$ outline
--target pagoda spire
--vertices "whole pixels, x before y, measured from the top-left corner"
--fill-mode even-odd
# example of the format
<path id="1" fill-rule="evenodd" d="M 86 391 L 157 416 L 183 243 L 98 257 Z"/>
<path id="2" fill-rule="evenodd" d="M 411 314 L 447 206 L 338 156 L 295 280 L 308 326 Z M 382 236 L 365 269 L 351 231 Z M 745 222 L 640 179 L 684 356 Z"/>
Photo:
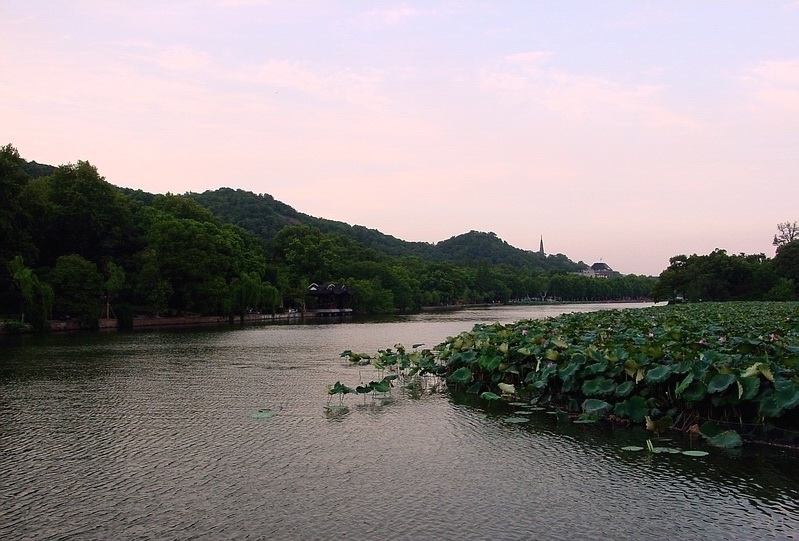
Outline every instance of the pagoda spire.
<path id="1" fill-rule="evenodd" d="M 543 236 L 541 236 L 540 242 L 539 253 L 541 256 L 545 256 L 544 245 L 543 240 Z"/>

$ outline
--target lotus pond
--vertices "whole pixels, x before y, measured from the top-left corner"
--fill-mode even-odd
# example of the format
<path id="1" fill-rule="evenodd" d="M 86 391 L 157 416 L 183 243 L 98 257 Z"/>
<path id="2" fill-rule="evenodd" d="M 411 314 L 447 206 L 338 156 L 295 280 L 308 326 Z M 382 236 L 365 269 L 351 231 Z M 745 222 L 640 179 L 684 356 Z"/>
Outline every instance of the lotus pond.
<path id="1" fill-rule="evenodd" d="M 393 373 L 353 388 L 338 382 L 327 390 L 332 395 L 359 394 L 385 392 L 393 381 L 428 375 L 442 376 L 451 386 L 490 401 L 502 400 L 524 408 L 546 406 L 564 422 L 593 423 L 604 419 L 624 425 L 640 422 L 657 435 L 674 428 L 700 433 L 714 446 L 728 448 L 742 446 L 741 432 L 749 440 L 784 445 L 799 443 L 799 303 L 708 303 L 702 304 L 565 314 L 554 318 L 522 320 L 508 324 L 479 324 L 427 350 L 409 352 L 401 344 L 372 356 L 347 350 L 340 354 L 356 364 L 373 364 L 381 374 L 388 368 Z M 514 417 L 514 422 L 525 422 L 523 417 Z M 654 451 L 650 441 L 646 449 Z"/>
<path id="2" fill-rule="evenodd" d="M 0 539 L 437 539 L 450 540 L 515 539 L 792 539 L 799 530 L 799 459 L 793 451 L 769 446 L 714 447 L 700 434 L 647 430 L 644 423 L 574 423 L 582 413 L 540 405 L 504 392 L 499 382 L 520 391 L 527 376 L 495 382 L 489 375 L 479 393 L 469 392 L 474 383 L 447 383 L 447 376 L 405 374 L 339 356 L 345 350 L 375 352 L 401 342 L 413 358 L 479 324 L 481 331 L 528 320 L 527 338 L 537 318 L 617 306 L 514 307 L 401 317 L 378 321 L 128 333 L 3 337 L 0 342 Z M 324 387 L 336 383 L 368 392 L 328 395 Z M 775 381 L 787 377 L 784 371 L 771 369 Z M 595 396 L 615 405 L 613 394 Z M 488 391 L 499 397 L 496 401 L 480 396 Z M 682 451 L 703 451 L 707 456 L 692 456 Z M 446 364 L 444 349 L 435 358 Z M 778 421 L 796 412 L 786 409 Z"/>

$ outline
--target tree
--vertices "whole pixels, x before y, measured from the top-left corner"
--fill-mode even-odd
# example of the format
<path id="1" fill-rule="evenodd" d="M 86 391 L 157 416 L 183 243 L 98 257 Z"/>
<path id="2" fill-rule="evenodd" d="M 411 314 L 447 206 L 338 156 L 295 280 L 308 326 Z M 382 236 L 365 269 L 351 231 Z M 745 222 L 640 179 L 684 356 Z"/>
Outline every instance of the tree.
<path id="1" fill-rule="evenodd" d="M 799 239 L 799 223 L 795 222 L 784 222 L 777 224 L 778 233 L 774 236 L 772 245 L 776 246 L 781 246 L 789 243 L 795 240 Z"/>
<path id="2" fill-rule="evenodd" d="M 35 179 L 28 183 L 22 195 L 22 200 L 32 221 L 31 231 L 40 255 L 38 264 L 51 267 L 59 256 L 77 254 L 101 266 L 111 259 L 129 253 L 133 235 L 132 201 L 104 179 L 89 162 L 80 161 L 75 165 L 71 164 L 58 167 L 52 176 Z"/>
<path id="3" fill-rule="evenodd" d="M 27 215 L 23 210 L 20 196 L 28 180 L 27 176 L 21 168 L 24 161 L 20 157 L 17 150 L 11 144 L 0 147 L 0 262 L 9 262 L 14 255 L 22 254 L 30 260 L 35 255 L 36 251 L 29 234 Z"/>
<path id="4" fill-rule="evenodd" d="M 102 311 L 102 300 L 104 288 L 104 282 L 103 277 L 94 263 L 79 255 L 74 254 L 59 257 L 54 268 L 50 273 L 50 281 L 53 285 L 55 293 L 55 311 L 58 315 L 78 319 L 82 327 L 87 328 L 97 327 L 99 316 Z"/>
<path id="5" fill-rule="evenodd" d="M 779 275 L 795 284 L 799 284 L 799 240 L 795 240 L 778 247 L 774 259 L 774 267 Z M 785 289 L 785 284 L 783 283 L 781 288 Z"/>
<path id="6" fill-rule="evenodd" d="M 26 305 L 30 307 L 34 315 L 33 321 L 34 327 L 43 327 L 51 312 L 53 303 L 53 290 L 49 285 L 41 282 L 31 269 L 25 266 L 22 256 L 17 255 L 7 265 L 12 281 L 19 292 L 21 297 L 20 304 L 20 323 L 25 323 L 25 315 Z"/>
<path id="7" fill-rule="evenodd" d="M 113 262 L 109 261 L 106 266 L 105 295 L 105 309 L 104 318 L 109 320 L 111 309 L 111 300 L 117 296 L 122 290 L 125 284 L 126 278 L 124 270 Z"/>

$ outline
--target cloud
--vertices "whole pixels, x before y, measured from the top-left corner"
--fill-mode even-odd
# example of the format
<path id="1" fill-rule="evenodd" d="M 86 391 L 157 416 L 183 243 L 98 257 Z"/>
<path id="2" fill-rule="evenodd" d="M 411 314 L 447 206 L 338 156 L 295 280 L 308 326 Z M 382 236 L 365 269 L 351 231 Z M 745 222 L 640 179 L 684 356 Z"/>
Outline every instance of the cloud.
<path id="1" fill-rule="evenodd" d="M 741 78 L 745 82 L 749 85 L 754 95 L 761 103 L 779 108 L 784 111 L 799 112 L 799 59 L 764 61 L 748 69 Z"/>
<path id="2" fill-rule="evenodd" d="M 360 23 L 369 26 L 397 26 L 411 19 L 418 17 L 427 12 L 417 9 L 403 6 L 389 9 L 376 9 L 367 11 L 360 14 L 357 19 Z"/>
<path id="3" fill-rule="evenodd" d="M 571 118 L 588 118 L 646 125 L 651 128 L 670 127 L 694 129 L 700 126 L 700 122 L 688 115 L 668 108 L 663 103 L 664 89 L 658 86 L 645 84 L 625 85 L 605 77 L 571 73 L 548 65 L 552 56 L 549 52 L 532 51 L 507 56 L 501 61 L 483 69 L 480 75 L 480 84 L 483 90 L 528 106 Z"/>

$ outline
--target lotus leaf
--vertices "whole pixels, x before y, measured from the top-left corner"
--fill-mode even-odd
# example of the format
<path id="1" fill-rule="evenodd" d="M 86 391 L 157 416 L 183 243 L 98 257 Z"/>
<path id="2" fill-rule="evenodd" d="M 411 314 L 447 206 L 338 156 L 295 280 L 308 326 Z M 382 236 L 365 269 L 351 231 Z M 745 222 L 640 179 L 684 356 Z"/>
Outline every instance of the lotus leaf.
<path id="1" fill-rule="evenodd" d="M 252 414 L 251 417 L 255 419 L 267 419 L 275 417 L 277 413 L 271 410 L 267 409 L 262 409 L 257 412 Z"/>
<path id="2" fill-rule="evenodd" d="M 611 380 L 603 377 L 599 377 L 584 382 L 582 386 L 582 392 L 587 396 L 602 396 L 610 394 L 615 390 L 615 383 Z"/>
<path id="3" fill-rule="evenodd" d="M 508 417 L 504 419 L 505 422 L 518 424 L 525 423 L 530 421 L 530 419 L 526 417 L 516 416 L 511 416 L 513 417 Z"/>
<path id="4" fill-rule="evenodd" d="M 466 384 L 472 382 L 473 377 L 470 369 L 466 367 L 461 367 L 456 370 L 449 376 L 448 381 L 452 383 L 459 384 Z"/>
<path id="5" fill-rule="evenodd" d="M 639 446 L 626 446 L 621 448 L 621 450 L 628 451 L 633 451 L 635 452 L 644 450 L 646 448 Z"/>
<path id="6" fill-rule="evenodd" d="M 651 384 L 655 384 L 664 382 L 671 374 L 671 366 L 667 365 L 662 365 L 655 368 L 651 369 L 646 372 L 645 379 L 646 383 Z"/>
<path id="7" fill-rule="evenodd" d="M 608 413 L 613 410 L 613 406 L 609 403 L 605 401 L 597 399 L 588 399 L 583 402 L 582 407 L 585 413 L 600 415 L 604 415 Z"/>
<path id="8" fill-rule="evenodd" d="M 681 451 L 683 452 L 681 454 L 688 456 L 699 457 L 707 456 L 709 453 L 705 451 L 695 450 L 689 450 L 685 451 Z"/>
<path id="9" fill-rule="evenodd" d="M 500 399 L 500 396 L 492 392 L 484 392 L 479 396 L 482 398 L 486 400 L 488 400 L 495 401 Z"/>
<path id="10" fill-rule="evenodd" d="M 703 437 L 707 438 L 711 438 L 716 436 L 722 433 L 723 429 L 714 422 L 709 421 L 702 424 L 699 428 L 699 432 Z"/>
<path id="11" fill-rule="evenodd" d="M 347 406 L 341 405 L 333 405 L 329 406 L 326 406 L 323 408 L 327 411 L 335 412 L 338 411 L 346 411 L 349 409 Z"/>
<path id="12" fill-rule="evenodd" d="M 650 408 L 646 399 L 641 396 L 637 395 L 617 404 L 614 408 L 614 414 L 619 417 L 628 418 L 635 422 L 643 422 L 648 414 L 650 413 Z"/>
<path id="13" fill-rule="evenodd" d="M 676 395 L 681 395 L 694 379 L 693 373 L 688 373 L 681 383 L 676 387 L 675 392 Z"/>
<path id="14" fill-rule="evenodd" d="M 737 378 L 738 394 L 739 399 L 745 401 L 752 400 L 757 394 L 760 388 L 760 377 L 741 377 Z"/>
<path id="15" fill-rule="evenodd" d="M 603 373 L 608 367 L 608 360 L 603 360 L 605 361 L 598 362 L 585 367 L 582 372 L 583 375 L 586 376 L 594 375 Z"/>
<path id="16" fill-rule="evenodd" d="M 631 380 L 627 380 L 616 387 L 615 391 L 615 395 L 619 397 L 626 397 L 631 393 L 635 386 L 635 382 Z"/>
<path id="17" fill-rule="evenodd" d="M 694 380 L 688 386 L 682 393 L 682 398 L 689 402 L 699 402 L 706 396 L 707 392 L 707 388 L 704 383 L 700 381 Z"/>
<path id="18" fill-rule="evenodd" d="M 502 392 L 504 394 L 516 394 L 516 390 L 514 386 L 515 385 L 503 383 L 498 383 L 498 387 Z"/>
<path id="19" fill-rule="evenodd" d="M 799 386 L 792 380 L 777 378 L 774 383 L 775 391 L 775 398 L 781 407 L 786 410 L 791 409 L 799 405 Z"/>
<path id="20" fill-rule="evenodd" d="M 713 446 L 725 449 L 730 449 L 740 447 L 742 444 L 742 438 L 735 430 L 728 430 L 707 439 L 708 443 Z"/>
<path id="21" fill-rule="evenodd" d="M 478 365 L 483 369 L 489 372 L 492 372 L 498 368 L 502 361 L 503 357 L 499 355 L 482 355 L 478 360 Z"/>
<path id="22" fill-rule="evenodd" d="M 567 379 L 573 377 L 578 368 L 581 366 L 581 363 L 573 360 L 567 365 L 562 369 L 560 370 L 559 375 L 561 379 L 565 381 Z"/>
<path id="23" fill-rule="evenodd" d="M 722 392 L 728 388 L 736 379 L 733 374 L 722 374 L 720 373 L 713 376 L 707 386 L 707 392 L 712 394 Z"/>

